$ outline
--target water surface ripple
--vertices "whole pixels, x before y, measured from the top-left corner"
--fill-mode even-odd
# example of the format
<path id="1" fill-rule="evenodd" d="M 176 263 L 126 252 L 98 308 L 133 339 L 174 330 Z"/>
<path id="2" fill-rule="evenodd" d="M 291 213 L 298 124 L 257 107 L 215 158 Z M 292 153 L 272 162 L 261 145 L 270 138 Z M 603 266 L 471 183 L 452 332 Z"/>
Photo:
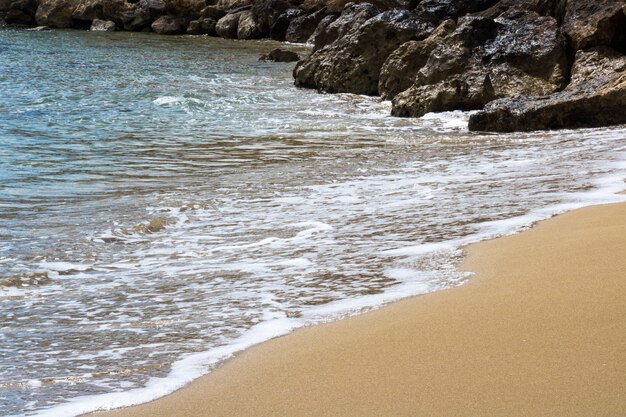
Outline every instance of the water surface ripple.
<path id="1" fill-rule="evenodd" d="M 454 270 L 462 244 L 514 231 L 558 212 L 587 204 L 624 199 L 611 193 L 622 188 L 626 169 L 626 128 L 506 135 L 470 134 L 465 129 L 467 114 L 451 113 L 414 120 L 389 117 L 389 103 L 355 95 L 325 95 L 292 87 L 291 65 L 259 62 L 257 56 L 276 46 L 269 42 L 239 42 L 200 37 L 164 37 L 139 33 L 35 32 L 0 30 L 0 412 L 4 415 L 75 415 L 82 411 L 145 400 L 168 392 L 234 351 L 302 325 L 331 319 L 393 299 L 458 285 L 467 277 Z"/>

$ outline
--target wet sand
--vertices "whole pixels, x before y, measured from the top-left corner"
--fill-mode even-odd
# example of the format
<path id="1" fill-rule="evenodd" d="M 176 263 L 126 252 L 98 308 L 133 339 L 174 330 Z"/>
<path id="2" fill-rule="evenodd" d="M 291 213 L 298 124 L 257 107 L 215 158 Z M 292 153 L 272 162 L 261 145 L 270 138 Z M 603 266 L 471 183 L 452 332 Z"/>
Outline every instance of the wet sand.
<path id="1" fill-rule="evenodd" d="M 470 246 L 461 269 L 477 272 L 468 284 L 454 289 L 404 300 L 370 313 L 334 323 L 303 329 L 245 351 L 209 375 L 165 398 L 137 407 L 95 415 L 112 417 L 239 416 L 534 416 L 626 416 L 626 203 L 586 208 L 545 221 L 527 232 Z"/>

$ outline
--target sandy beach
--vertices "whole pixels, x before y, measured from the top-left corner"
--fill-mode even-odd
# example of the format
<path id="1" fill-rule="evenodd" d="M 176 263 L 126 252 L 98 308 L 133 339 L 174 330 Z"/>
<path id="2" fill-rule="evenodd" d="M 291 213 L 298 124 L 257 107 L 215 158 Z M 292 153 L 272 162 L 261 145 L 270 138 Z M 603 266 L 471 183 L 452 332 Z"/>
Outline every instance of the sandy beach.
<path id="1" fill-rule="evenodd" d="M 466 285 L 450 290 L 408 299 L 360 316 L 329 324 L 303 329 L 245 351 L 215 371 L 174 394 L 142 406 L 95 414 L 99 417 L 252 416 L 561 416 L 626 416 L 626 203 L 584 208 L 550 219 L 523 233 L 470 246 L 461 269 L 477 273 Z"/>

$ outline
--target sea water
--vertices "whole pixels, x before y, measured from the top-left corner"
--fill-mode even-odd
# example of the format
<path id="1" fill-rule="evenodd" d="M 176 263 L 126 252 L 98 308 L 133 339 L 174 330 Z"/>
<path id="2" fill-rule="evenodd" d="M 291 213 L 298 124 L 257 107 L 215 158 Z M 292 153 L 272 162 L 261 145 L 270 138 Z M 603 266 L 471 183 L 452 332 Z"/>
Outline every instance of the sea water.
<path id="1" fill-rule="evenodd" d="M 522 230 L 536 221 L 584 205 L 620 201 L 626 175 L 626 127 L 520 134 L 477 134 L 466 131 L 467 113 L 454 112 L 414 119 L 390 118 L 390 103 L 375 98 L 345 94 L 327 95 L 293 87 L 292 64 L 258 62 L 259 55 L 277 46 L 271 42 L 242 42 L 203 37 L 163 37 L 152 34 L 66 31 L 34 32 L 0 29 L 0 415 L 70 416 L 93 410 L 146 401 L 173 391 L 238 351 L 301 326 L 332 320 L 397 299 L 463 284 L 468 276 L 455 270 L 465 244 Z"/>

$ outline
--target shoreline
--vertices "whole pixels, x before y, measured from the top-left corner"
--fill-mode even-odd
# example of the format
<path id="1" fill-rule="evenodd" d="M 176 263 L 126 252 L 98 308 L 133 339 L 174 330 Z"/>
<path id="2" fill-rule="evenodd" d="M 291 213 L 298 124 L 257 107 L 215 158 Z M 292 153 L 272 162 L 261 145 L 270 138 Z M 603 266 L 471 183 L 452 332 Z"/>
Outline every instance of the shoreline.
<path id="1" fill-rule="evenodd" d="M 626 263 L 620 259 L 626 240 L 626 202 L 581 208 L 544 221 L 524 232 L 470 245 L 460 270 L 477 272 L 465 285 L 394 302 L 379 309 L 331 323 L 298 329 L 286 336 L 276 338 L 242 351 L 211 372 L 168 396 L 138 406 L 88 414 L 95 416 L 313 415 L 412 415 L 417 412 L 426 415 L 613 415 L 626 414 L 626 348 L 626 336 L 618 334 L 626 323 L 626 310 L 618 295 L 624 294 Z M 602 284 L 572 279 L 599 275 L 604 276 Z M 542 280 L 547 274 L 558 279 Z"/>

